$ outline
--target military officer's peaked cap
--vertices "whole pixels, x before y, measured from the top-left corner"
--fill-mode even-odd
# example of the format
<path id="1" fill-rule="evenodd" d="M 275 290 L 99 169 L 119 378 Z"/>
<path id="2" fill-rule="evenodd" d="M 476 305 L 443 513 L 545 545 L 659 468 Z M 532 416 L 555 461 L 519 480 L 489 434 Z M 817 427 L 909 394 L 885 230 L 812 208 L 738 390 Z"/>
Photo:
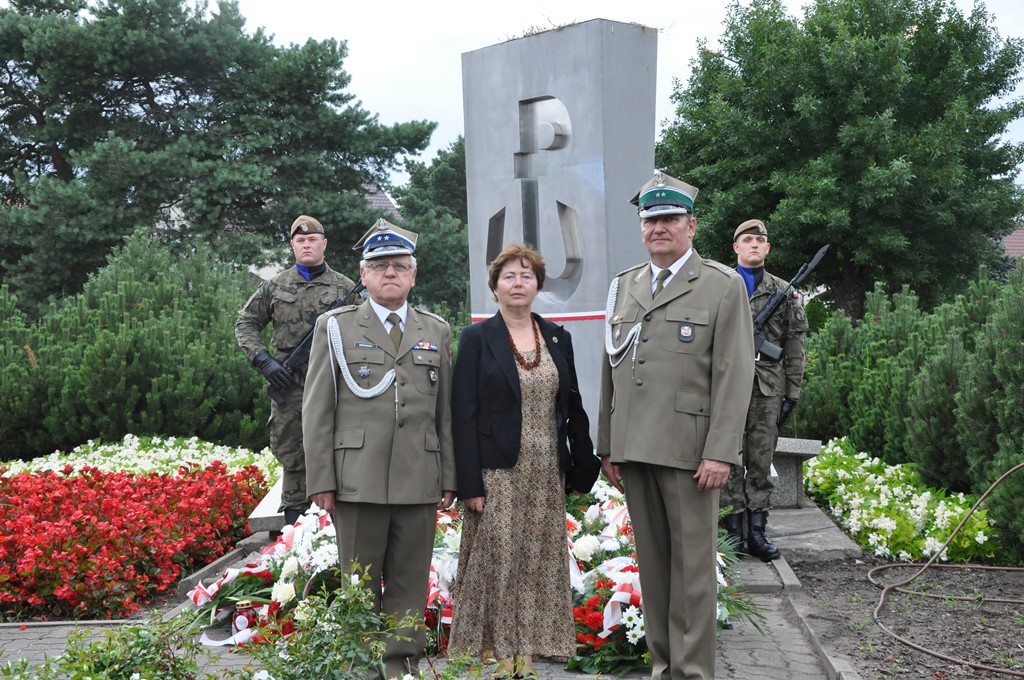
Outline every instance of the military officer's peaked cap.
<path id="1" fill-rule="evenodd" d="M 354 250 L 362 250 L 362 260 L 368 260 L 387 256 L 414 255 L 418 235 L 412 232 L 396 226 L 381 218 L 371 227 L 353 247 Z"/>
<path id="2" fill-rule="evenodd" d="M 657 170 L 651 180 L 642 186 L 629 202 L 638 206 L 639 217 L 644 218 L 676 214 L 692 214 L 695 198 L 699 189 Z"/>
<path id="3" fill-rule="evenodd" d="M 764 224 L 761 220 L 751 219 L 740 224 L 736 229 L 734 233 L 734 242 L 742 235 L 748 233 L 759 235 L 767 236 L 767 232 Z"/>
<path id="4" fill-rule="evenodd" d="M 324 229 L 319 221 L 312 217 L 304 215 L 300 215 L 293 223 L 290 230 L 290 238 L 294 237 L 296 233 L 307 234 L 325 234 Z"/>

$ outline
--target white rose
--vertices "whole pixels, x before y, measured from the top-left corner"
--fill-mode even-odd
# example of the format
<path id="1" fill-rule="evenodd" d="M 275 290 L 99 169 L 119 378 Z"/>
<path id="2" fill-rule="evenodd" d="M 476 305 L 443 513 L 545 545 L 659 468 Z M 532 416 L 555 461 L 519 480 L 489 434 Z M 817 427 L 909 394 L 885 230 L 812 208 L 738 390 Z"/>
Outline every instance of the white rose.
<path id="1" fill-rule="evenodd" d="M 281 575 L 283 579 L 294 580 L 294 577 L 299 573 L 299 564 L 297 558 L 294 556 L 289 556 L 283 565 Z"/>
<path id="2" fill-rule="evenodd" d="M 277 581 L 272 588 L 271 599 L 283 605 L 291 601 L 296 596 L 295 587 L 292 582 L 281 581 Z"/>
<path id="3" fill-rule="evenodd" d="M 573 546 L 573 555 L 578 559 L 584 562 L 589 562 L 600 547 L 600 541 L 596 536 L 590 535 L 579 537 Z"/>

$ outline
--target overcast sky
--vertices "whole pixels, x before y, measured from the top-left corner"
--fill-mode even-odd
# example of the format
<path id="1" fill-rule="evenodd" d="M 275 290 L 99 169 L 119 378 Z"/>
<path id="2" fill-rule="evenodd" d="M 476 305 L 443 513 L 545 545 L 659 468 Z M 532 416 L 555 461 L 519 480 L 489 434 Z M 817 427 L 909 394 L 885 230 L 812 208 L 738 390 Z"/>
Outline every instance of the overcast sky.
<path id="1" fill-rule="evenodd" d="M 381 5 L 350 0 L 239 0 L 250 31 L 262 25 L 282 45 L 314 39 L 334 38 L 347 41 L 349 53 L 343 67 L 352 78 L 349 91 L 384 123 L 424 119 L 438 122 L 430 147 L 420 158 L 427 162 L 463 132 L 461 54 L 542 29 L 598 18 L 642 24 L 658 29 L 657 130 L 674 115 L 670 99 L 673 79 L 687 80 L 698 39 L 705 38 L 712 49 L 716 48 L 726 15 L 727 0 L 710 0 L 681 3 L 648 3 L 618 0 L 559 1 L 511 0 L 504 2 L 449 0 Z M 1024 36 L 1024 3 L 1019 0 L 989 0 L 985 4 L 1001 36 Z M 803 0 L 785 0 L 792 16 L 803 17 Z M 1024 140 L 1024 121 L 1017 121 L 1010 133 L 1015 142 Z M 957 5 L 967 13 L 973 6 L 972 0 L 957 0 Z M 394 180 L 405 181 L 400 174 Z"/>

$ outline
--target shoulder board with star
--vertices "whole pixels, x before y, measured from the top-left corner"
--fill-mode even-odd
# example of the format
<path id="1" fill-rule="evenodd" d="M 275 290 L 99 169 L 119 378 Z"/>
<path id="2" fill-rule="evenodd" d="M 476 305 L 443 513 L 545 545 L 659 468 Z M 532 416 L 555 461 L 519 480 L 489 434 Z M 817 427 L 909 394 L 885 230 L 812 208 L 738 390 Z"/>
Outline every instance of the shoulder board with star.
<path id="1" fill-rule="evenodd" d="M 416 311 L 418 313 L 422 314 L 440 322 L 448 326 L 447 320 L 440 316 L 436 314 L 419 307 L 413 307 Z"/>
<path id="2" fill-rule="evenodd" d="M 728 276 L 740 276 L 740 274 L 734 269 L 714 260 L 707 259 L 703 259 L 702 262 L 705 266 L 718 271 Z"/>
<path id="3" fill-rule="evenodd" d="M 641 262 L 626 269 L 616 274 L 613 278 L 618 278 L 628 273 L 639 269 L 649 264 L 645 262 Z"/>
<path id="4" fill-rule="evenodd" d="M 328 315 L 335 316 L 346 313 L 352 312 L 358 309 L 358 305 L 347 305 L 334 309 L 324 312 L 324 316 Z"/>

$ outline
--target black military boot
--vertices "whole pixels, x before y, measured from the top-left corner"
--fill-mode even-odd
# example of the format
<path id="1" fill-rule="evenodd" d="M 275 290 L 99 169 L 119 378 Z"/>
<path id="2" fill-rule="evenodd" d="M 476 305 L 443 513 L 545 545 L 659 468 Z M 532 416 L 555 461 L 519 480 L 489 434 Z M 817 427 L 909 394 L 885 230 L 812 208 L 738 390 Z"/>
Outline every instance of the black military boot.
<path id="1" fill-rule="evenodd" d="M 735 549 L 738 555 L 742 554 L 743 546 L 743 513 L 734 513 L 722 517 L 722 526 L 727 532 L 729 536 L 734 542 Z"/>
<path id="2" fill-rule="evenodd" d="M 779 550 L 765 535 L 768 515 L 767 511 L 749 512 L 749 534 L 747 543 L 748 553 L 766 562 L 774 560 L 780 556 Z"/>

